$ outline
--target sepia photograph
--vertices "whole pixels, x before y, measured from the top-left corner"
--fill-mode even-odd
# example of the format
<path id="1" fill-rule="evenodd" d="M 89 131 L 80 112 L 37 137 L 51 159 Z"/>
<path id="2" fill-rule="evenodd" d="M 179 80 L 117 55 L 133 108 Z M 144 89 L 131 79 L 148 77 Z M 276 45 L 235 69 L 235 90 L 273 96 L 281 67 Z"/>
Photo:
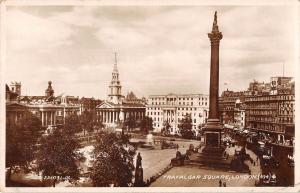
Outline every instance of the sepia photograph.
<path id="1" fill-rule="evenodd" d="M 38 188 L 42 191 L 55 191 L 62 187 L 64 191 L 89 187 L 109 187 L 112 192 L 118 187 L 143 188 L 148 191 L 155 187 L 167 187 L 171 188 L 192 187 L 199 191 L 203 188 L 215 187 L 214 191 L 234 187 L 256 189 L 266 187 L 295 188 L 298 182 L 296 176 L 296 137 L 295 126 L 297 118 L 295 98 L 297 77 L 297 66 L 299 62 L 299 17 L 297 1 L 274 4 L 207 4 L 148 2 L 129 1 L 130 3 L 102 1 L 48 4 L 31 4 L 19 1 L 2 1 L 1 18 L 1 85 L 5 92 L 2 96 L 1 127 L 2 154 L 4 183 L 1 188 L 19 191 L 24 187 Z"/>

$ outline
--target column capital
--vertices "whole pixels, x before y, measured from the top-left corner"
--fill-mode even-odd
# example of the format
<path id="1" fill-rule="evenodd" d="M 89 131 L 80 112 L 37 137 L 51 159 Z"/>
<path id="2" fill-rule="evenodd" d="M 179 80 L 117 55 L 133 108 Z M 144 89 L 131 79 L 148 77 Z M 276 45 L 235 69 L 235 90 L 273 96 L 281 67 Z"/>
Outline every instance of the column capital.
<path id="1" fill-rule="evenodd" d="M 209 40 L 210 38 L 211 43 L 215 43 L 219 44 L 220 40 L 224 37 L 223 36 L 221 32 L 212 31 L 214 32 L 208 33 Z"/>

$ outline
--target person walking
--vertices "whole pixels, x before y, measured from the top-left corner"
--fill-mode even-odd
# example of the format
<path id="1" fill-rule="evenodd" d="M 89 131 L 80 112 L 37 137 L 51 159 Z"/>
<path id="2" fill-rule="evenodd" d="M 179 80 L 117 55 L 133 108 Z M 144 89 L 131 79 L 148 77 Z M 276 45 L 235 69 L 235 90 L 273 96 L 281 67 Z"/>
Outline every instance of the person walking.
<path id="1" fill-rule="evenodd" d="M 226 182 L 224 182 L 223 185 L 223 187 L 226 187 Z"/>
<path id="2" fill-rule="evenodd" d="M 219 187 L 222 187 L 222 182 L 223 181 L 219 180 Z"/>

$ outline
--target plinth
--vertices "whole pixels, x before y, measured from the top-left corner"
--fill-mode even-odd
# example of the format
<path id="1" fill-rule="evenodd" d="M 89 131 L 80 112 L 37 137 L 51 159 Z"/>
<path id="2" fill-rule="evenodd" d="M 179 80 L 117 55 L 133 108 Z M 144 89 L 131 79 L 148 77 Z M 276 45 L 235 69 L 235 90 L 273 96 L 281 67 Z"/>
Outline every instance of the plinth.
<path id="1" fill-rule="evenodd" d="M 222 144 L 222 127 L 218 119 L 209 119 L 205 127 L 203 128 L 204 132 L 204 139 L 205 145 L 201 152 L 200 153 L 196 152 L 191 154 L 189 158 L 190 158 L 188 162 L 186 162 L 187 164 L 208 166 L 217 168 L 230 169 L 230 165 L 233 158 L 228 156 L 228 154 L 226 154 L 224 146 Z"/>
<path id="2" fill-rule="evenodd" d="M 225 148 L 222 145 L 221 138 L 222 140 L 222 131 L 223 129 L 218 119 L 209 119 L 207 123 L 203 129 L 204 133 L 204 138 L 205 146 L 202 151 L 202 155 L 207 157 L 208 158 L 223 159 L 224 157 L 224 152 Z"/>

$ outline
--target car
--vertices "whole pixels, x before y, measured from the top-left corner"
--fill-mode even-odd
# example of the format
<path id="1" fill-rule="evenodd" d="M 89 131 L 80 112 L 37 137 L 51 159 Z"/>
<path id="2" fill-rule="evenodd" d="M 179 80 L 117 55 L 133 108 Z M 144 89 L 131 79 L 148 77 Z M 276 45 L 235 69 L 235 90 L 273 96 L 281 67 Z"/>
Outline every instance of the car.
<path id="1" fill-rule="evenodd" d="M 288 154 L 288 164 L 290 167 L 294 167 L 294 157 L 293 156 L 289 156 Z"/>
<path id="2" fill-rule="evenodd" d="M 273 157 L 274 156 L 267 155 L 263 155 L 262 158 L 262 165 L 267 166 L 271 166 L 278 167 L 280 166 L 280 162 Z"/>
<path id="3" fill-rule="evenodd" d="M 294 167 L 294 160 L 288 160 L 288 164 L 290 167 Z"/>

